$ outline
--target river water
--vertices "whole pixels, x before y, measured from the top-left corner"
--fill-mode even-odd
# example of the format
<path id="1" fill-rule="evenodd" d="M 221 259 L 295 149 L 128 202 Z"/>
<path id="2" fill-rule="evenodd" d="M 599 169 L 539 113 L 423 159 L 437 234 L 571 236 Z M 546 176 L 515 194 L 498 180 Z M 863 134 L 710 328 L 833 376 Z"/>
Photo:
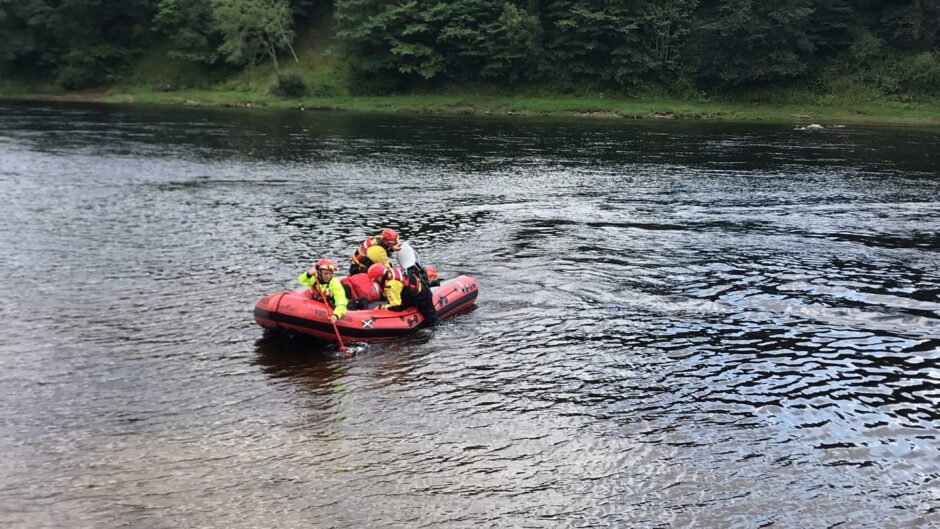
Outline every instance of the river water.
<path id="1" fill-rule="evenodd" d="M 2 103 L 0 123 L 0 527 L 71 527 L 653 527 L 922 528 L 940 523 L 940 129 L 848 126 L 811 131 L 782 126 L 584 119 L 413 117 L 284 111 L 178 109 Z M 481 287 L 476 310 L 404 339 L 355 347 L 355 356 L 343 359 L 332 346 L 267 335 L 252 321 L 252 305 L 264 294 L 296 286 L 295 277 L 321 255 L 345 264 L 356 243 L 385 226 L 395 227 L 442 275 L 473 274 Z"/>

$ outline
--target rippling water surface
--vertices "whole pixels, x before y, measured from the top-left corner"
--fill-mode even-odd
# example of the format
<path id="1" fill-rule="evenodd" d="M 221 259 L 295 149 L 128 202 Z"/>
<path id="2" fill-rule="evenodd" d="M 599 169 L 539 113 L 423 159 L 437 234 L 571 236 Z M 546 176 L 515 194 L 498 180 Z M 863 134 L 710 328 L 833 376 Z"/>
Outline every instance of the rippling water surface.
<path id="1" fill-rule="evenodd" d="M 940 523 L 940 129 L 844 127 L 810 132 L 783 126 L 578 120 L 484 119 L 6 104 L 0 110 L 0 527 L 769 527 L 924 528 Z M 406 339 L 357 347 L 354 358 L 340 358 L 330 346 L 268 336 L 251 319 L 252 304 L 265 293 L 292 287 L 298 273 L 323 254 L 343 262 L 365 235 L 387 225 L 395 227 L 445 276 L 470 273 L 481 283 L 477 310 Z"/>

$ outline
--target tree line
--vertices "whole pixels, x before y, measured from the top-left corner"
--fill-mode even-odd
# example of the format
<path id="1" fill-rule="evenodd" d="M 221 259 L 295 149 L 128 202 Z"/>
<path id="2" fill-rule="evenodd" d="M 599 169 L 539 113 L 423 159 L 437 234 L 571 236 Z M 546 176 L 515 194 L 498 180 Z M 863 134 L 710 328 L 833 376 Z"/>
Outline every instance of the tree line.
<path id="1" fill-rule="evenodd" d="M 560 93 L 587 89 L 633 91 L 654 88 L 690 93 L 705 90 L 729 91 L 803 84 L 811 86 L 851 79 L 886 94 L 940 94 L 940 0 L 451 0 L 0 0 L 0 71 L 12 78 L 53 80 L 68 89 L 108 85 L 121 79 L 141 54 L 160 47 L 174 60 L 190 62 L 208 71 L 231 70 L 269 61 L 277 67 L 295 59 L 295 36 L 329 21 L 335 29 L 330 50 L 350 77 L 350 86 L 372 93 L 435 87 L 453 83 L 547 86 Z"/>

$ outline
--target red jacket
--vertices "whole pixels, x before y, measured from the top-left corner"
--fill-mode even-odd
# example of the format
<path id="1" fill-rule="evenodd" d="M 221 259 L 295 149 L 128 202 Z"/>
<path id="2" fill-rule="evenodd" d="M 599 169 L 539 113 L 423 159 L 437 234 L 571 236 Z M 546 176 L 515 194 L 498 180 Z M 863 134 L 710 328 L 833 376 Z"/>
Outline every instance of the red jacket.
<path id="1" fill-rule="evenodd" d="M 366 298 L 371 302 L 382 300 L 382 287 L 378 284 L 370 280 L 369 275 L 364 274 L 356 274 L 342 279 L 340 282 L 350 287 L 352 299 Z"/>

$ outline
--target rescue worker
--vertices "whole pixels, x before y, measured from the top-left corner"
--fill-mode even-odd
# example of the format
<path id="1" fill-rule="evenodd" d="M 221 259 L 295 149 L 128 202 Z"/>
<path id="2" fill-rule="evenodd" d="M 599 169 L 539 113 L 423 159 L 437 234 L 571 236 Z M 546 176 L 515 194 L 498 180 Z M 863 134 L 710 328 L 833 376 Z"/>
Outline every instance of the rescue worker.
<path id="1" fill-rule="evenodd" d="M 424 321 L 427 326 L 435 326 L 439 321 L 438 315 L 433 303 L 433 298 L 430 288 L 418 277 L 399 268 L 387 268 L 379 262 L 370 266 L 367 274 L 382 284 L 383 288 L 383 294 L 386 300 L 379 308 L 390 310 L 402 310 L 409 307 L 417 307 L 424 317 Z"/>
<path id="2" fill-rule="evenodd" d="M 346 292 L 349 302 L 348 306 L 349 310 L 361 310 L 368 309 L 372 302 L 381 301 L 383 291 L 382 286 L 378 281 L 368 274 L 357 274 L 346 277 L 340 280 Z"/>
<path id="3" fill-rule="evenodd" d="M 367 238 L 356 250 L 351 259 L 351 263 L 349 271 L 350 276 L 361 273 L 366 273 L 368 269 L 372 264 L 379 263 L 391 268 L 391 254 L 400 248 L 400 241 L 399 236 L 395 230 L 390 228 L 386 228 L 382 230 L 381 234 Z"/>
<path id="4" fill-rule="evenodd" d="M 334 275 L 337 265 L 330 259 L 323 258 L 316 261 L 314 267 L 300 274 L 298 280 L 301 284 L 310 288 L 311 296 L 315 299 L 326 299 L 327 303 L 333 308 L 329 321 L 333 323 L 342 318 L 347 310 L 348 301 L 345 291 L 341 283 Z"/>

